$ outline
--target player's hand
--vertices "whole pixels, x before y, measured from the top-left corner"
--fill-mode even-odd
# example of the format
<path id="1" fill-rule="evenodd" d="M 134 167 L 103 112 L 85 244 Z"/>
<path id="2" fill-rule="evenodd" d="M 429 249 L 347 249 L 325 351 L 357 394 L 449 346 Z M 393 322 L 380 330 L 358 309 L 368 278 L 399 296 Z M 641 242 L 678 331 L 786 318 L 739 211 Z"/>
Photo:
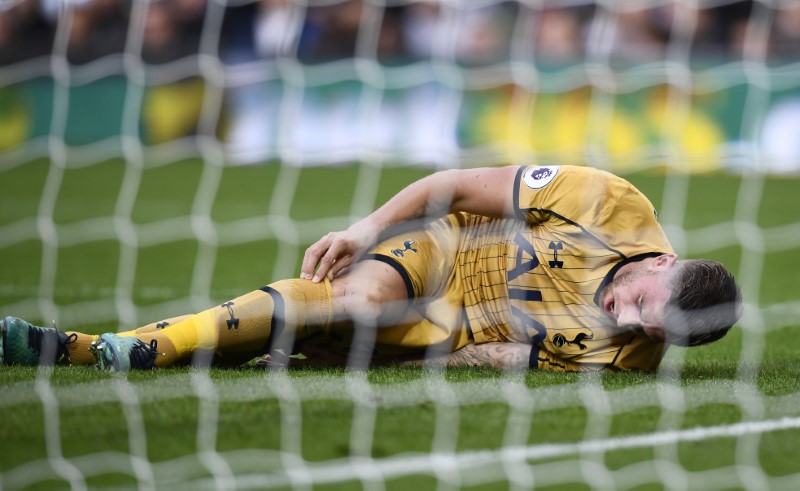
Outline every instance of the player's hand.
<path id="1" fill-rule="evenodd" d="M 301 270 L 300 277 L 304 279 L 310 279 L 315 282 L 319 282 L 326 276 L 330 279 L 334 278 L 336 274 L 344 268 L 356 262 L 377 240 L 378 231 L 368 224 L 360 221 L 344 231 L 328 233 L 306 250 Z"/>

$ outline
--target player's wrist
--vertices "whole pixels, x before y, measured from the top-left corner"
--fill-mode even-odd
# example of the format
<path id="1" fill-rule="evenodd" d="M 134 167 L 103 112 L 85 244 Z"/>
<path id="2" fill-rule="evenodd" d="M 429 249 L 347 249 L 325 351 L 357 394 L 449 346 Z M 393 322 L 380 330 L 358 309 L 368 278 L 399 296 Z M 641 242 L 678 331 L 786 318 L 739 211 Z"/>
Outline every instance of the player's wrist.
<path id="1" fill-rule="evenodd" d="M 389 226 L 385 221 L 377 217 L 370 215 L 352 225 L 349 229 L 349 231 L 358 237 L 362 238 L 364 242 L 372 243 L 376 241 L 380 234 L 386 230 Z"/>

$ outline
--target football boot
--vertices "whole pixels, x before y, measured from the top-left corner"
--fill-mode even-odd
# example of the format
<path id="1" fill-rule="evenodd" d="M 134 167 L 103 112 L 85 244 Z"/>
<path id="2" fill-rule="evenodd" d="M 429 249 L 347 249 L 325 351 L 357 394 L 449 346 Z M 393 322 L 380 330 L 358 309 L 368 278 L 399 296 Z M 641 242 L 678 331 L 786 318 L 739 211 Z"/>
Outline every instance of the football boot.
<path id="1" fill-rule="evenodd" d="M 33 366 L 42 365 L 69 364 L 68 344 L 74 342 L 77 338 L 77 334 L 67 335 L 54 327 L 50 328 L 35 326 L 19 318 L 8 316 L 0 321 L 0 364 Z"/>
<path id="2" fill-rule="evenodd" d="M 105 371 L 120 372 L 126 372 L 130 370 L 149 370 L 155 366 L 155 359 L 158 354 L 157 349 L 157 341 L 153 339 L 149 345 L 136 338 L 128 336 L 122 336 L 112 333 L 105 333 L 93 342 L 89 349 L 95 357 L 97 368 Z"/>

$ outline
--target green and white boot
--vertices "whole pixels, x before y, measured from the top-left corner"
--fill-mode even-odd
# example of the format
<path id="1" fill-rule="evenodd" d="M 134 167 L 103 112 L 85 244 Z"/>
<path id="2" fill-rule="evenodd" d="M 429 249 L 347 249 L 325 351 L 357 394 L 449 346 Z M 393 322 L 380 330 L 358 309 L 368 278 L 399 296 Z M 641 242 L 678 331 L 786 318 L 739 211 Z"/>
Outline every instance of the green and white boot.
<path id="1" fill-rule="evenodd" d="M 0 321 L 0 364 L 27 366 L 65 364 L 69 364 L 69 353 L 66 345 L 78 339 L 76 334 L 68 335 L 53 328 L 35 326 L 19 318 L 8 316 Z"/>
<path id="2" fill-rule="evenodd" d="M 125 372 L 131 370 L 148 370 L 155 367 L 155 359 L 158 354 L 156 340 L 152 341 L 149 345 L 136 338 L 127 336 L 121 336 L 111 333 L 104 333 L 90 345 L 90 349 L 96 360 L 96 366 L 102 370 L 116 372 Z"/>

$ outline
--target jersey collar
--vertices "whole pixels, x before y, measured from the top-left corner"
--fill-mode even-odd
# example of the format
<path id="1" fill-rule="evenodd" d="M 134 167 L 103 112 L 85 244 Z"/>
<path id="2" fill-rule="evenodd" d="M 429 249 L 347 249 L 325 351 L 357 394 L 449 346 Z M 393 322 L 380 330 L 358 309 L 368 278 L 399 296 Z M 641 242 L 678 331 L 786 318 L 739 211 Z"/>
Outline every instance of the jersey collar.
<path id="1" fill-rule="evenodd" d="M 648 258 L 660 256 L 666 253 L 658 252 L 649 252 L 626 258 L 614 265 L 604 278 L 595 293 L 594 298 L 594 302 L 597 306 L 601 306 L 601 299 L 600 297 L 605 288 L 610 284 L 617 272 L 625 265 L 643 260 Z"/>

